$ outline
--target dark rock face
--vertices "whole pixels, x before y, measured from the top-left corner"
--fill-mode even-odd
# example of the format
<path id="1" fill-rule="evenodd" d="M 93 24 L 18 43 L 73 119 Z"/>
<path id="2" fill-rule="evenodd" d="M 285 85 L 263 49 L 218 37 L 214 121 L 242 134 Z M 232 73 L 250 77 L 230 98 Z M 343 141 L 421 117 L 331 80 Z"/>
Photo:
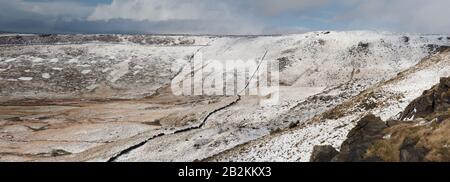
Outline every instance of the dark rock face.
<path id="1" fill-rule="evenodd" d="M 328 161 L 331 156 L 335 155 L 331 161 L 334 162 L 384 162 L 382 161 L 402 162 L 450 161 L 450 149 L 447 147 L 450 142 L 450 77 L 441 79 L 439 84 L 424 92 L 423 95 L 411 102 L 410 104 L 401 115 L 399 120 L 393 120 L 385 122 L 373 115 L 369 115 L 363 118 L 358 122 L 356 127 L 351 130 L 347 137 L 347 140 L 343 142 L 340 153 L 336 155 L 331 147 L 316 147 L 310 161 Z"/>
<path id="2" fill-rule="evenodd" d="M 429 51 L 429 53 L 434 54 L 432 53 L 436 53 L 443 52 L 445 50 L 449 49 L 450 47 L 450 46 L 446 46 L 433 44 L 429 44 L 425 46 Z"/>
<path id="3" fill-rule="evenodd" d="M 364 42 L 359 42 L 356 46 L 351 48 L 349 51 L 350 54 L 354 56 L 363 55 L 368 55 L 370 51 L 370 43 Z"/>
<path id="4" fill-rule="evenodd" d="M 406 138 L 405 138 L 402 145 L 400 149 L 400 161 L 403 162 L 423 162 L 425 157 L 428 152 L 428 150 L 424 147 L 420 146 L 416 146 L 418 142 L 418 139 L 416 138 L 412 138 L 408 137 Z"/>
<path id="5" fill-rule="evenodd" d="M 292 61 L 287 57 L 284 57 L 276 59 L 280 62 L 279 63 L 280 71 L 284 71 L 287 68 L 292 65 Z"/>
<path id="6" fill-rule="evenodd" d="M 331 162 L 332 160 L 339 152 L 334 148 L 331 146 L 327 145 L 325 146 L 316 146 L 314 147 L 312 155 L 310 159 L 311 162 Z"/>
<path id="7" fill-rule="evenodd" d="M 352 129 L 348 135 L 348 139 L 343 143 L 341 147 L 341 151 L 339 155 L 333 160 L 337 162 L 342 162 L 346 161 L 351 162 L 363 161 L 372 160 L 365 157 L 366 152 L 368 148 L 372 145 L 374 141 L 383 137 L 383 131 L 387 126 L 380 118 L 373 115 L 368 115 L 360 120 L 355 128 Z"/>
<path id="8" fill-rule="evenodd" d="M 415 119 L 420 118 L 424 118 L 429 115 L 436 112 L 446 112 L 450 106 L 450 78 L 441 78 L 439 85 L 435 86 L 431 89 L 424 92 L 423 95 L 416 99 L 411 103 L 407 107 L 400 117 L 400 120 Z"/>
<path id="9" fill-rule="evenodd" d="M 408 43 L 409 43 L 410 39 L 408 36 L 404 36 L 401 38 L 403 42 Z"/>
<path id="10" fill-rule="evenodd" d="M 386 123 L 387 126 L 390 127 L 401 124 L 405 121 L 395 120 L 388 120 Z"/>

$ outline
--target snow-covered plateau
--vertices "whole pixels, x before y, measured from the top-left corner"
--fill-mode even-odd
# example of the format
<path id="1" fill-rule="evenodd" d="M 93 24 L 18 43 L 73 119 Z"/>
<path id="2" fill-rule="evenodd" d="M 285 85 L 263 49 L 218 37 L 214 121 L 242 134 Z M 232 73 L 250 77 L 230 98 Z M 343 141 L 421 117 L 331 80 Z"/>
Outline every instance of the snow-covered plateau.
<path id="1" fill-rule="evenodd" d="M 338 149 L 358 120 L 368 114 L 373 114 L 385 120 L 396 118 L 416 98 L 439 82 L 440 78 L 450 76 L 450 36 L 443 35 L 402 34 L 385 32 L 359 31 L 338 32 L 324 31 L 301 34 L 262 36 L 113 35 L 16 35 L 10 34 L 0 36 L 0 161 L 107 161 L 111 162 L 142 161 L 308 161 L 315 145 L 331 145 Z M 205 67 L 215 61 L 227 63 L 236 60 L 273 60 L 279 62 L 279 104 L 269 106 L 261 105 L 259 96 L 233 95 L 222 96 L 200 95 L 193 96 L 172 94 L 172 80 L 185 76 L 178 71 L 190 65 L 190 61 L 201 55 L 203 61 L 199 68 Z M 205 79 L 224 75 L 208 74 Z M 242 75 L 246 73 L 233 73 L 227 74 Z"/>

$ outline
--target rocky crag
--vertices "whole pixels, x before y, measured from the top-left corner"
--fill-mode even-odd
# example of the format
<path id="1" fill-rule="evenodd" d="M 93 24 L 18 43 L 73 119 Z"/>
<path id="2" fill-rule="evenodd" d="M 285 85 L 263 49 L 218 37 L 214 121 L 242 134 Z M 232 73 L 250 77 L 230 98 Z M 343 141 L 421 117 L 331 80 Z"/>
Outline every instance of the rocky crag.
<path id="1" fill-rule="evenodd" d="M 440 79 L 440 83 L 429 90 L 424 91 L 422 95 L 410 103 L 401 114 L 398 120 L 392 120 L 384 121 L 373 115 L 368 115 L 360 120 L 355 127 L 350 131 L 339 152 L 331 146 L 316 146 L 310 160 L 316 162 L 375 162 L 427 162 L 425 161 L 439 162 L 450 161 L 450 77 Z"/>

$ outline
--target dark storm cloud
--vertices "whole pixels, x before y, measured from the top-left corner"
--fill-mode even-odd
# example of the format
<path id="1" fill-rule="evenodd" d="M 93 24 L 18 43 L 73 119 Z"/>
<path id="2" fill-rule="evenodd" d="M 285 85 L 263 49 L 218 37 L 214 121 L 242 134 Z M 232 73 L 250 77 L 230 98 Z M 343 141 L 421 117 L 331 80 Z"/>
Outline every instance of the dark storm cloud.
<path id="1" fill-rule="evenodd" d="M 446 12 L 450 2 L 446 0 L 291 0 L 88 0 L 0 0 L 0 31 L 51 33 L 172 33 L 247 34 L 284 33 L 331 29 L 334 30 L 365 29 L 410 32 L 433 33 L 450 33 L 450 21 L 447 17 Z"/>

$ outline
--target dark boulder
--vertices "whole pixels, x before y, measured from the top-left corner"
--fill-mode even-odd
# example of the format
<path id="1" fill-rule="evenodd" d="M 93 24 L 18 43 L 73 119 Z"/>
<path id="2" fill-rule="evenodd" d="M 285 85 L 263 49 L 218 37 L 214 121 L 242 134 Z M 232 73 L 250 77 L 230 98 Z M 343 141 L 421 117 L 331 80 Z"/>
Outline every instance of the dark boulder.
<path id="1" fill-rule="evenodd" d="M 409 43 L 410 39 L 408 36 L 404 36 L 400 38 L 402 39 L 402 41 L 406 43 Z"/>
<path id="2" fill-rule="evenodd" d="M 402 145 L 400 149 L 400 161 L 403 162 L 423 162 L 426 155 L 427 155 L 428 151 L 425 147 L 420 146 L 416 146 L 418 142 L 418 139 L 414 138 L 406 137 L 404 140 Z"/>
<path id="3" fill-rule="evenodd" d="M 324 145 L 326 146 L 315 146 L 312 153 L 310 160 L 310 162 L 331 162 L 334 157 L 340 153 L 333 147 L 329 145 Z"/>
<path id="4" fill-rule="evenodd" d="M 368 148 L 373 144 L 375 140 L 383 138 L 383 130 L 387 127 L 385 123 L 380 118 L 373 115 L 368 115 L 360 120 L 357 124 L 357 126 L 351 130 L 347 137 L 348 138 L 342 145 L 340 155 L 339 153 L 333 161 L 340 162 L 354 162 L 365 161 L 370 160 L 365 158 L 365 155 Z"/>

